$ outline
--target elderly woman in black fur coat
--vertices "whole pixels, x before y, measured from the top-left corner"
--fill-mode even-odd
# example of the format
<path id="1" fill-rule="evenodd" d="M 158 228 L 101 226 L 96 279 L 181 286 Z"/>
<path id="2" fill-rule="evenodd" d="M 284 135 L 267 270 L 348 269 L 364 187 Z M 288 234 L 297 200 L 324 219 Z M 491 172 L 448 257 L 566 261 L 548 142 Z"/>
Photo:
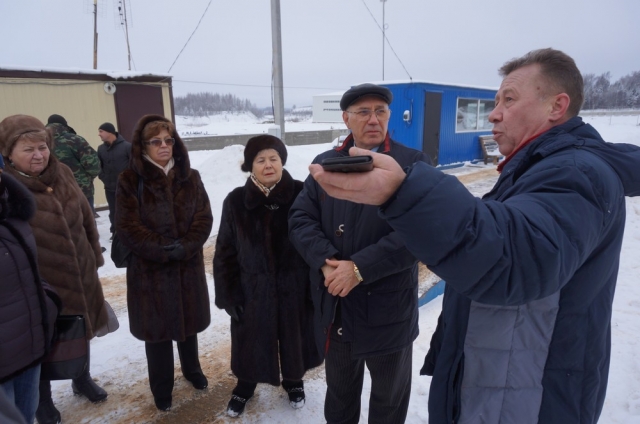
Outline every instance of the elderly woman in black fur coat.
<path id="1" fill-rule="evenodd" d="M 210 323 L 210 308 L 203 256 L 203 246 L 210 234 L 213 221 L 209 200 L 198 171 L 191 169 L 187 150 L 171 122 L 160 115 L 145 115 L 137 124 L 132 141 L 130 168 L 120 174 L 116 191 L 116 234 L 133 253 L 127 271 L 127 298 L 131 334 L 145 343 L 150 385 L 157 409 L 165 411 L 171 409 L 174 378 L 174 365 L 172 341 L 176 341 L 183 375 L 197 389 L 206 389 L 208 382 L 199 364 L 197 334 L 207 328 Z"/>
<path id="2" fill-rule="evenodd" d="M 322 362 L 314 343 L 313 330 L 313 308 L 310 297 L 309 268 L 289 241 L 287 218 L 289 209 L 302 187 L 302 182 L 294 180 L 283 167 L 287 158 L 286 148 L 280 139 L 270 135 L 260 135 L 249 140 L 244 151 L 243 171 L 251 173 L 244 186 L 235 189 L 225 198 L 213 262 L 216 307 L 224 308 L 231 317 L 231 335 L 232 341 L 231 368 L 238 380 L 227 409 L 228 416 L 238 416 L 243 412 L 246 403 L 253 395 L 257 382 L 279 386 L 282 373 L 282 386 L 288 393 L 291 406 L 298 409 L 304 405 L 305 399 L 302 377 L 307 370 L 317 366 Z"/>

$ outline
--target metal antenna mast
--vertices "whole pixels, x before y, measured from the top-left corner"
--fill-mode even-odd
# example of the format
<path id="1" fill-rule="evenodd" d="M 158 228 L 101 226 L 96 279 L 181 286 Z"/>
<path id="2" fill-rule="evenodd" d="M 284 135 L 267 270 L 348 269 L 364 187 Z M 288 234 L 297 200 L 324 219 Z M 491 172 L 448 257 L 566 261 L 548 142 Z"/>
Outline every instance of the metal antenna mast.
<path id="1" fill-rule="evenodd" d="M 131 56 L 129 39 L 128 32 L 127 11 L 125 0 L 120 0 L 121 6 L 117 6 L 121 17 L 121 25 L 124 25 L 125 35 L 127 45 L 128 59 L 128 69 L 131 70 Z"/>

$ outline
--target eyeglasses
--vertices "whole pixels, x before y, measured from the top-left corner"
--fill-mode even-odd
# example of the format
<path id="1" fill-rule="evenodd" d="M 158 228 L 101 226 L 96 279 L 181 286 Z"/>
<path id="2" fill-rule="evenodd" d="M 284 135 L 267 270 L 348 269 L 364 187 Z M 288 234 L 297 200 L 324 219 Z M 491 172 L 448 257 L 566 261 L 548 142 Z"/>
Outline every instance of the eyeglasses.
<path id="1" fill-rule="evenodd" d="M 377 119 L 381 121 L 389 118 L 390 114 L 390 109 L 382 109 L 370 110 L 366 109 L 355 111 L 345 111 L 348 113 L 355 114 L 358 121 L 367 121 L 371 118 L 372 114 L 375 114 Z"/>
<path id="2" fill-rule="evenodd" d="M 176 143 L 174 138 L 168 138 L 163 140 L 161 139 L 152 139 L 143 143 L 146 145 L 152 145 L 155 147 L 159 147 L 161 146 L 163 142 L 168 146 L 172 146 Z"/>

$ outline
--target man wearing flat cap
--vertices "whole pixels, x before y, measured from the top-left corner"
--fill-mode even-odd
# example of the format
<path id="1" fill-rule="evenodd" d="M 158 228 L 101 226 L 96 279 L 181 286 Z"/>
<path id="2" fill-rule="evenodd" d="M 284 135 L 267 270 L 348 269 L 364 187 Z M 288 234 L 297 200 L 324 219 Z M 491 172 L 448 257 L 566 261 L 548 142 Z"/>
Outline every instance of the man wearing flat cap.
<path id="1" fill-rule="evenodd" d="M 289 216 L 289 237 L 311 268 L 311 291 L 315 308 L 315 324 L 316 344 L 325 356 L 327 390 L 324 410 L 327 423 L 358 423 L 365 364 L 369 370 L 372 379 L 369 410 L 369 423 L 404 423 L 410 398 L 413 342 L 418 334 L 418 274 L 417 261 L 408 251 L 393 229 L 378 216 L 378 208 L 332 198 L 309 176 L 291 209 Z M 391 156 L 404 167 L 419 161 L 432 163 L 426 154 L 402 145 L 391 139 L 387 131 L 393 96 L 388 88 L 372 84 L 362 84 L 347 90 L 340 101 L 344 122 L 351 132 L 340 147 L 321 154 L 314 159 L 315 164 L 326 158 L 349 156 L 348 150 L 354 146 Z"/>
<path id="2" fill-rule="evenodd" d="M 117 181 L 120 173 L 129 166 L 129 160 L 131 153 L 131 144 L 122 137 L 116 130 L 113 124 L 108 121 L 99 126 L 98 134 L 103 143 L 98 149 L 98 155 L 100 162 L 101 171 L 98 177 L 104 183 L 105 194 L 109 208 L 110 231 L 112 235 L 111 240 L 115 230 L 114 225 Z"/>
<path id="3" fill-rule="evenodd" d="M 95 216 L 94 201 L 94 189 L 93 180 L 97 177 L 100 170 L 99 162 L 96 150 L 69 125 L 63 116 L 57 114 L 53 114 L 48 117 L 47 127 L 53 131 L 54 137 L 54 143 L 53 152 L 60 162 L 68 166 L 72 171 L 75 179 L 88 201 Z"/>

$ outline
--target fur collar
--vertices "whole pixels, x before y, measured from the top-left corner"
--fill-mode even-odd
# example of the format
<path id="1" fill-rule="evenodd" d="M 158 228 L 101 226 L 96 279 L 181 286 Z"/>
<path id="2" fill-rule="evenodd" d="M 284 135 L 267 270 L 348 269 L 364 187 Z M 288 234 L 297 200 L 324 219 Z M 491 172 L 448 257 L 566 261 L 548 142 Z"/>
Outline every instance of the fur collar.
<path id="1" fill-rule="evenodd" d="M 3 195 L 6 193 L 0 193 L 0 219 L 14 218 L 27 221 L 33 216 L 36 210 L 36 205 L 33 196 L 26 187 L 9 174 L 3 173 L 1 177 L 1 181 L 0 187 L 5 186 L 7 196 Z"/>
<path id="2" fill-rule="evenodd" d="M 247 180 L 245 184 L 244 204 L 247 209 L 251 210 L 263 205 L 270 209 L 276 209 L 280 206 L 286 205 L 293 200 L 295 189 L 295 184 L 293 179 L 287 170 L 283 169 L 282 177 L 279 183 L 273 189 L 268 197 L 254 184 L 250 177 Z"/>
<path id="3" fill-rule="evenodd" d="M 9 173 L 16 180 L 25 185 L 30 192 L 39 193 L 50 191 L 52 186 L 53 186 L 58 178 L 58 174 L 59 162 L 55 156 L 51 153 L 47 167 L 38 177 L 32 177 L 20 174 L 12 165 L 6 167 L 3 176 Z"/>

